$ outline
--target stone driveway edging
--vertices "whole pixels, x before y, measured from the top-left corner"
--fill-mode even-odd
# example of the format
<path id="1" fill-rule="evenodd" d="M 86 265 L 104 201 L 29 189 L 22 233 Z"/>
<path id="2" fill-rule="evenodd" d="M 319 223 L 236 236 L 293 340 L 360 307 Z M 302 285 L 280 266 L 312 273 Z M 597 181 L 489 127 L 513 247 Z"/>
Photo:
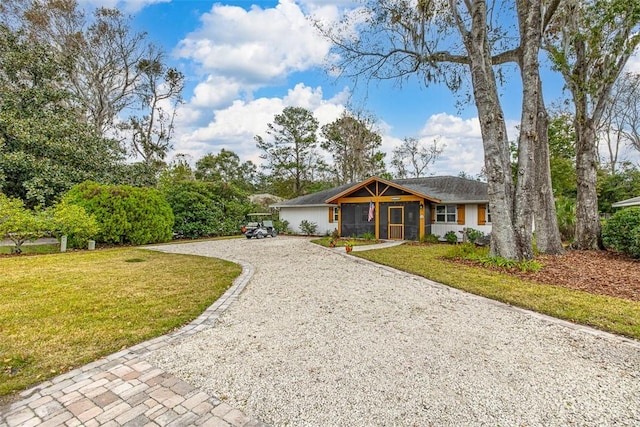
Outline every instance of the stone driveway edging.
<path id="1" fill-rule="evenodd" d="M 255 267 L 247 262 L 226 259 L 242 266 L 242 272 L 225 293 L 192 322 L 163 336 L 157 337 L 112 354 L 41 383 L 20 393 L 20 400 L 0 408 L 0 427 L 29 426 L 146 426 L 172 426 L 199 425 L 213 427 L 268 427 L 265 423 L 252 419 L 224 402 L 157 368 L 144 360 L 146 354 L 163 346 L 199 332 L 213 325 L 232 303 L 236 301 L 255 273 Z"/>

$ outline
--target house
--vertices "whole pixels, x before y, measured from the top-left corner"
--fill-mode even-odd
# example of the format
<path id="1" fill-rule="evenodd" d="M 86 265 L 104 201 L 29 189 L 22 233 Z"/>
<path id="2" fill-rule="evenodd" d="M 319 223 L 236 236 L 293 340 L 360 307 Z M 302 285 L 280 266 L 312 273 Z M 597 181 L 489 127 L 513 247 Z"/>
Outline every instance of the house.
<path id="1" fill-rule="evenodd" d="M 304 220 L 318 224 L 318 234 L 330 233 L 337 229 L 341 236 L 360 236 L 366 233 L 371 233 L 379 239 L 398 240 L 418 240 L 429 233 L 442 237 L 449 231 L 454 231 L 460 239 L 464 228 L 473 228 L 487 234 L 491 232 L 491 217 L 488 205 L 487 183 L 453 176 L 435 176 L 422 178 L 389 180 L 373 177 L 359 183 L 345 185 L 275 204 L 270 206 L 279 210 L 281 220 L 286 220 L 293 232 L 300 232 L 299 224 Z"/>
<path id="2" fill-rule="evenodd" d="M 616 207 L 614 208 L 621 207 L 640 206 L 640 197 L 636 197 L 634 198 L 628 199 L 614 203 L 613 202 L 612 207 Z"/>

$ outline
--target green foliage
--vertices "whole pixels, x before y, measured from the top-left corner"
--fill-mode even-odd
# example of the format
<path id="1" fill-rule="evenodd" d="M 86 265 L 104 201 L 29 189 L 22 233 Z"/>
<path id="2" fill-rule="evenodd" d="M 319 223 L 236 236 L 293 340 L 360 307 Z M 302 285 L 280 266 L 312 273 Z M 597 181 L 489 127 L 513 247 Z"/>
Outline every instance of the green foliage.
<path id="1" fill-rule="evenodd" d="M 94 215 L 99 226 L 99 231 L 96 236 L 96 241 L 111 244 L 129 244 L 138 245 L 169 241 L 172 236 L 172 229 L 174 222 L 174 216 L 170 206 L 158 190 L 147 188 L 137 188 L 129 186 L 102 185 L 94 182 L 85 182 L 74 187 L 64 196 L 63 203 L 80 206 L 84 208 L 88 214 Z"/>
<path id="2" fill-rule="evenodd" d="M 535 260 L 524 260 L 520 261 L 494 256 L 489 254 L 489 249 L 484 247 L 478 247 L 474 244 L 470 242 L 466 242 L 461 244 L 450 247 L 442 257 L 449 259 L 461 259 L 473 261 L 478 263 L 485 267 L 493 267 L 511 269 L 518 269 L 524 272 L 534 272 L 542 269 L 542 264 Z"/>
<path id="3" fill-rule="evenodd" d="M 177 235 L 192 238 L 233 235 L 237 234 L 245 219 L 245 215 L 252 210 L 252 206 L 244 194 L 233 186 L 218 182 L 183 181 L 161 185 L 161 190 L 165 196 L 175 216 L 175 222 L 173 230 Z"/>
<path id="4" fill-rule="evenodd" d="M 26 208 L 21 200 L 8 197 L 0 192 L 0 238 L 8 238 L 16 245 L 12 250 L 13 253 L 21 253 L 21 247 L 23 243 L 45 236 L 49 230 L 50 224 L 44 211 L 34 211 Z"/>
<path id="5" fill-rule="evenodd" d="M 634 258 L 640 258 L 640 207 L 623 208 L 607 220 L 602 229 L 602 235 L 603 243 L 608 247 L 624 253 Z"/>
<path id="6" fill-rule="evenodd" d="M 465 234 L 467 241 L 473 244 L 474 244 L 485 236 L 483 232 L 482 231 L 471 228 L 466 228 L 465 230 Z"/>
<path id="7" fill-rule="evenodd" d="M 340 238 L 338 229 L 336 228 L 335 227 L 331 234 L 331 238 L 334 240 L 338 240 Z"/>
<path id="8" fill-rule="evenodd" d="M 573 240 L 575 232 L 576 216 L 576 203 L 575 199 L 567 197 L 558 197 L 556 200 L 556 210 L 558 226 L 562 240 L 566 242 L 570 242 Z"/>
<path id="9" fill-rule="evenodd" d="M 382 137 L 374 130 L 375 122 L 371 117 L 364 117 L 360 114 L 345 111 L 341 116 L 331 123 L 324 125 L 320 131 L 324 139 L 320 146 L 333 157 L 333 165 L 329 168 L 335 179 L 335 184 L 341 185 L 360 181 L 379 174 L 385 171 L 384 159 L 385 155 L 380 149 L 382 144 Z"/>
<path id="10" fill-rule="evenodd" d="M 601 213 L 613 213 L 616 209 L 612 207 L 613 203 L 635 197 L 640 196 L 640 170 L 627 163 L 620 170 L 613 174 L 606 170 L 600 170 L 598 177 L 598 199 L 599 209 Z"/>
<path id="11" fill-rule="evenodd" d="M 448 249 L 444 256 L 445 258 L 452 259 L 467 259 L 478 254 L 486 255 L 489 251 L 485 248 L 477 248 L 474 244 L 467 242 L 457 245 L 453 246 Z"/>
<path id="12" fill-rule="evenodd" d="M 560 113 L 550 118 L 548 133 L 549 143 L 550 167 L 553 192 L 556 197 L 568 197 L 575 198 L 577 190 L 575 160 L 576 156 L 575 147 L 575 141 L 576 137 L 573 122 L 573 118 L 570 114 Z"/>
<path id="13" fill-rule="evenodd" d="M 284 197 L 296 197 L 306 193 L 308 185 L 314 181 L 313 176 L 314 171 L 324 163 L 316 152 L 318 121 L 309 110 L 298 107 L 286 107 L 281 114 L 275 115 L 273 123 L 268 124 L 267 134 L 270 136 L 266 139 L 261 136 L 255 136 L 257 148 L 263 153 L 259 156 L 267 162 L 265 168 L 270 170 L 272 179 L 288 185 L 278 189 L 277 195 Z"/>
<path id="14" fill-rule="evenodd" d="M 317 231 L 317 227 L 318 227 L 317 223 L 308 221 L 309 220 L 302 220 L 299 227 L 301 231 L 305 234 L 309 236 L 311 235 L 315 235 Z"/>
<path id="15" fill-rule="evenodd" d="M 223 149 L 216 155 L 209 153 L 196 162 L 195 178 L 202 181 L 213 182 L 221 182 L 233 185 L 242 190 L 248 192 L 253 191 L 257 180 L 257 167 L 253 162 L 249 161 L 241 163 L 239 157 L 235 152 Z"/>
<path id="16" fill-rule="evenodd" d="M 69 248 L 85 248 L 89 240 L 93 239 L 98 234 L 99 228 L 98 223 L 93 215 L 89 215 L 82 206 L 65 203 L 59 203 L 54 208 L 52 214 L 52 232 L 55 237 L 68 236 L 67 244 Z"/>
<path id="17" fill-rule="evenodd" d="M 285 234 L 290 232 L 289 226 L 289 222 L 286 220 L 281 220 L 279 219 L 274 221 L 274 227 L 279 234 Z"/>
<path id="18" fill-rule="evenodd" d="M 438 243 L 439 241 L 440 236 L 433 234 L 426 234 L 421 238 L 421 242 L 426 243 Z"/>
<path id="19" fill-rule="evenodd" d="M 457 233 L 454 231 L 451 230 L 446 233 L 445 233 L 444 237 L 447 242 L 453 244 L 458 242 Z"/>
<path id="20" fill-rule="evenodd" d="M 65 68 L 46 47 L 26 38 L 21 32 L 13 33 L 7 28 L 0 25 L 0 101 L 0 142 L 0 176 L 4 176 L 0 190 L 9 196 L 22 199 L 28 207 L 52 205 L 59 196 L 75 184 L 88 179 L 109 179 L 121 157 L 117 143 L 102 137 L 84 121 L 83 114 L 75 108 L 70 94 L 61 88 Z"/>
<path id="21" fill-rule="evenodd" d="M 365 240 L 370 241 L 376 240 L 376 238 L 375 233 L 370 232 L 366 232 L 361 235 L 361 238 Z"/>

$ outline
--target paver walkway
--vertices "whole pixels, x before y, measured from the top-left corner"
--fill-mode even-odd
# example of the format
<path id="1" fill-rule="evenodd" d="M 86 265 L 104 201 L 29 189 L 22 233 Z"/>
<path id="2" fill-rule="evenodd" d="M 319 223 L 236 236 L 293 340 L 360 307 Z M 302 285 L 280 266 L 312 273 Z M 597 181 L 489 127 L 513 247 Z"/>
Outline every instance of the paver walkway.
<path id="1" fill-rule="evenodd" d="M 253 265 L 242 263 L 243 271 L 229 290 L 197 319 L 178 331 L 140 344 L 49 380 L 21 393 L 21 400 L 0 409 L 0 427 L 27 426 L 109 426 L 165 426 L 258 427 L 266 425 L 249 417 L 213 396 L 202 391 L 145 361 L 145 355 L 163 346 L 211 326 L 218 318 L 238 297 L 254 273 Z"/>

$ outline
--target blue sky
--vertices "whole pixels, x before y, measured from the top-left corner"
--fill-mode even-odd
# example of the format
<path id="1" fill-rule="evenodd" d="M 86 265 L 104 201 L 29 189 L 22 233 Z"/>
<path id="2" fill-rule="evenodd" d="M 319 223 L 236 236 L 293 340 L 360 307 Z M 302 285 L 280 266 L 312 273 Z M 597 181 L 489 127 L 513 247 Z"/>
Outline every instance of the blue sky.
<path id="1" fill-rule="evenodd" d="M 215 154 L 223 148 L 237 152 L 243 160 L 259 161 L 253 135 L 264 135 L 267 124 L 287 106 L 300 106 L 312 111 L 321 124 L 329 123 L 338 117 L 348 102 L 377 117 L 388 162 L 392 151 L 405 137 L 416 137 L 427 142 L 437 139 L 446 146 L 444 152 L 429 173 L 456 175 L 461 171 L 474 175 L 479 173 L 483 164 L 482 146 L 475 106 L 467 105 L 460 110 L 456 105 L 457 96 L 442 87 L 423 87 L 413 78 L 400 87 L 390 82 L 354 87 L 352 81 L 335 79 L 325 72 L 325 61 L 330 45 L 316 34 L 306 16 L 313 14 L 328 20 L 335 19 L 341 9 L 354 5 L 352 0 L 237 0 L 233 1 L 175 0 L 83 0 L 83 4 L 117 7 L 133 16 L 136 29 L 147 31 L 151 40 L 162 46 L 171 65 L 179 68 L 186 75 L 187 83 L 183 95 L 185 102 L 179 113 L 172 156 L 178 153 L 187 154 L 194 161 L 211 152 Z M 518 122 L 521 101 L 518 75 L 512 73 L 503 89 L 503 107 L 512 139 L 516 136 L 514 129 Z M 548 71 L 544 78 L 546 101 L 559 101 L 562 96 L 562 79 Z M 637 56 L 630 66 L 640 70 L 640 61 Z"/>

